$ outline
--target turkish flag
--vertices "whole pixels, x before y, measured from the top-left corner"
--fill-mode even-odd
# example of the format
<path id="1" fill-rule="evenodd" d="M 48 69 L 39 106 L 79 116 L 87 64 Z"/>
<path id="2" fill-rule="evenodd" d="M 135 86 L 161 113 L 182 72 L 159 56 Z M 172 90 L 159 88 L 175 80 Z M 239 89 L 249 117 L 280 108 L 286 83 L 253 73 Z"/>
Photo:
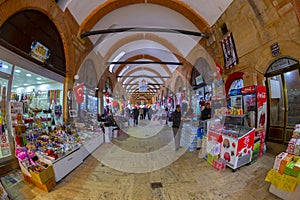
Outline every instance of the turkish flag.
<path id="1" fill-rule="evenodd" d="M 82 84 L 84 83 L 80 84 L 74 87 L 73 89 L 75 93 L 75 96 L 77 104 L 79 104 L 83 102 L 84 100 L 84 90 L 83 88 L 84 84 Z"/>

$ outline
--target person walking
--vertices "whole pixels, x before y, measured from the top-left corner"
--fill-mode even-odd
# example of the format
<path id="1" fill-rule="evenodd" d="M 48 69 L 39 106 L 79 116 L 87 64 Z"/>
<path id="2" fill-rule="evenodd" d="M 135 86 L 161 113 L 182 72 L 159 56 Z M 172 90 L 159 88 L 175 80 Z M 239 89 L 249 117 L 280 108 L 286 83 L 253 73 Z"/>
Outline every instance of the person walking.
<path id="1" fill-rule="evenodd" d="M 133 111 L 134 125 L 134 126 L 138 126 L 139 111 L 137 108 L 138 107 L 134 107 Z"/>
<path id="2" fill-rule="evenodd" d="M 174 138 L 175 144 L 175 148 L 176 152 L 178 150 L 180 146 L 181 130 L 181 110 L 180 105 L 176 105 L 176 107 L 175 111 L 171 114 L 172 121 L 173 123 L 172 122 L 172 127 Z"/>

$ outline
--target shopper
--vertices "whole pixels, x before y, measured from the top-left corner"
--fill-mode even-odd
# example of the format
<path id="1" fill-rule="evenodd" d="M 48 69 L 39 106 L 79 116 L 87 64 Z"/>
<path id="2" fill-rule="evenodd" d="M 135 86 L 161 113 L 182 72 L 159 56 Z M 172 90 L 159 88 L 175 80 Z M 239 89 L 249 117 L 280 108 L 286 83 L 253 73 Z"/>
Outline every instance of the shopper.
<path id="1" fill-rule="evenodd" d="M 137 108 L 138 107 L 134 107 L 133 111 L 134 125 L 134 126 L 138 126 L 139 111 Z"/>
<path id="2" fill-rule="evenodd" d="M 140 120 L 143 120 L 144 112 L 143 108 L 141 106 L 139 109 Z"/>
<path id="3" fill-rule="evenodd" d="M 205 106 L 206 107 L 202 110 L 201 114 L 201 118 L 202 120 L 206 120 L 211 118 L 211 110 L 210 103 L 206 103 Z"/>
<path id="4" fill-rule="evenodd" d="M 178 150 L 180 146 L 181 130 L 181 110 L 180 105 L 176 105 L 176 107 L 175 111 L 171 114 L 172 121 L 173 123 L 172 122 L 172 127 L 174 138 L 175 144 L 175 148 L 176 152 Z"/>

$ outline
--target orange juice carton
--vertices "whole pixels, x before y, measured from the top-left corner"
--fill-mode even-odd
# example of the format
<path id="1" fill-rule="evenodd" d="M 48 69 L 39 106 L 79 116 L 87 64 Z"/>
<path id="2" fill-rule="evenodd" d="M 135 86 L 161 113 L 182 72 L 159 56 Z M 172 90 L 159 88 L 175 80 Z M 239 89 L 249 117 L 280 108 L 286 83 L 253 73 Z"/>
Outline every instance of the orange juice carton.
<path id="1" fill-rule="evenodd" d="M 281 160 L 278 172 L 281 174 L 283 174 L 286 167 L 288 163 L 289 163 L 293 160 L 293 156 L 292 154 L 288 154 Z"/>

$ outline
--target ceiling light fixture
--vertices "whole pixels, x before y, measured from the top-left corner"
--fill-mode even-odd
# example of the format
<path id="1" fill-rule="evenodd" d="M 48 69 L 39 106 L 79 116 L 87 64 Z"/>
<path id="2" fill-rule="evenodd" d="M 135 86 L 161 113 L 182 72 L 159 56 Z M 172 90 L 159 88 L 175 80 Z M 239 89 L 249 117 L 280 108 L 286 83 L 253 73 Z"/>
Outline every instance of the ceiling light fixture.
<path id="1" fill-rule="evenodd" d="M 20 73 L 21 71 L 17 69 L 18 70 L 15 70 L 16 73 Z"/>
<path id="2" fill-rule="evenodd" d="M 31 77 L 33 75 L 29 74 L 26 74 L 27 77 Z"/>

